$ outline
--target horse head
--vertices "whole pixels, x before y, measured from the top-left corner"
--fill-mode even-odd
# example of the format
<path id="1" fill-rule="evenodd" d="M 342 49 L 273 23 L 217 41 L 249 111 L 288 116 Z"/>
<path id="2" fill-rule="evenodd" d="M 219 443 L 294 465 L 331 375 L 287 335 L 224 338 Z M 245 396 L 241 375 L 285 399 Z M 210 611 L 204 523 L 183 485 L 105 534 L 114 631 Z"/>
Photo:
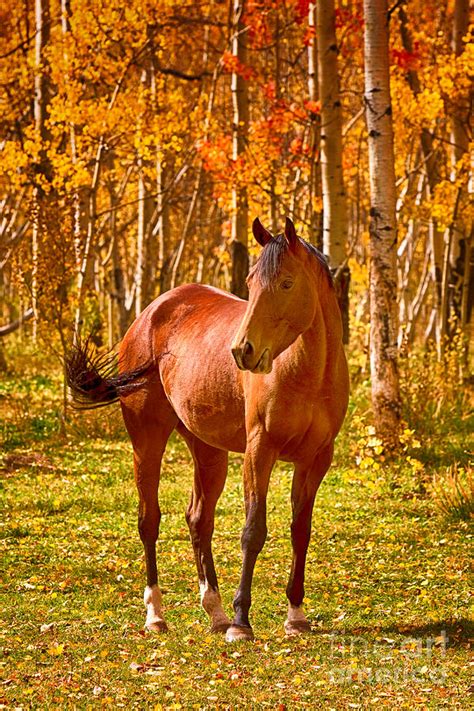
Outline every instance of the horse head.
<path id="1" fill-rule="evenodd" d="M 316 313 L 318 298 L 316 272 L 314 265 L 315 256 L 321 263 L 323 258 L 316 249 L 297 236 L 293 222 L 287 217 L 284 233 L 273 237 L 256 218 L 253 223 L 253 235 L 263 248 L 260 258 L 248 275 L 249 299 L 245 315 L 232 343 L 232 353 L 239 369 L 262 374 L 271 372 L 273 359 L 285 350 L 304 332 L 312 325 Z"/>

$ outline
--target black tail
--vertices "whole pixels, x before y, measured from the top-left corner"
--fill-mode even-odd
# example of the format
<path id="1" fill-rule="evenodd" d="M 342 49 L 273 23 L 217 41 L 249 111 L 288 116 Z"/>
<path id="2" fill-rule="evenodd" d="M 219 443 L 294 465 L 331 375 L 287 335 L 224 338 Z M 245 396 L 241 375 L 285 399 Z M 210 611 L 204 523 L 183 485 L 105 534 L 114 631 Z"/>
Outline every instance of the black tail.
<path id="1" fill-rule="evenodd" d="M 67 382 L 72 394 L 72 404 L 75 409 L 91 409 L 108 405 L 118 400 L 121 395 L 132 391 L 143 385 L 145 381 L 139 379 L 152 367 L 150 362 L 135 370 L 117 374 L 117 355 L 112 351 L 102 354 L 95 353 L 89 338 L 72 346 L 65 359 L 65 370 Z"/>

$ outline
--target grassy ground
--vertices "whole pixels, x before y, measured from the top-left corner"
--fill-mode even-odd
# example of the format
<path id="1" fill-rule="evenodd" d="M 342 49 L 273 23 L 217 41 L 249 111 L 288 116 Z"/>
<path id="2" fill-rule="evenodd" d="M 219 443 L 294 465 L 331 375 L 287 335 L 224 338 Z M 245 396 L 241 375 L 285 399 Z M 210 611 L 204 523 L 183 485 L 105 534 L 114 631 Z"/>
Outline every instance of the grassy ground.
<path id="1" fill-rule="evenodd" d="M 0 440 L 3 444 L 3 470 L 0 458 L 2 562 L 0 708 L 161 708 L 325 708 L 469 708 L 469 609 L 468 552 L 473 533 L 466 522 L 452 522 L 437 511 L 428 487 L 432 469 L 453 459 L 466 463 L 467 421 L 441 438 L 434 433 L 418 450 L 412 435 L 407 436 L 407 452 L 403 460 L 388 466 L 361 425 L 361 402 L 354 403 L 338 445 L 335 464 L 319 491 L 314 518 L 314 532 L 307 565 L 306 607 L 313 625 L 312 636 L 288 640 L 282 630 L 287 605 L 284 594 L 290 559 L 289 526 L 291 469 L 282 463 L 273 472 L 269 502 L 269 537 L 256 567 L 252 613 L 256 642 L 232 645 L 209 633 L 206 616 L 199 606 L 196 576 L 184 516 L 191 479 L 189 455 L 178 439 L 170 441 L 161 490 L 162 521 L 159 560 L 169 634 L 158 636 L 143 632 L 144 563 L 136 526 L 136 506 L 129 445 L 113 408 L 74 420 L 66 441 L 57 435 L 58 377 L 40 377 L 24 369 L 21 375 L 0 379 Z M 223 598 L 229 612 L 240 569 L 240 532 L 243 521 L 240 457 L 234 456 L 218 511 L 214 547 Z"/>

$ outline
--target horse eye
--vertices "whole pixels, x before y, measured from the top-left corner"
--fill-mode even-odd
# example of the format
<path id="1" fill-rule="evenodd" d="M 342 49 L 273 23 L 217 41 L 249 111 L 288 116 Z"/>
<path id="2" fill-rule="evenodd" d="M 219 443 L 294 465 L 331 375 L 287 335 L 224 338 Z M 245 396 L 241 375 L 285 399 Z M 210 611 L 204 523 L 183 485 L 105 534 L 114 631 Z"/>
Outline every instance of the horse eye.
<path id="1" fill-rule="evenodd" d="M 292 288 L 293 284 L 294 283 L 290 280 L 288 279 L 281 282 L 280 287 L 280 288 L 284 290 L 288 290 Z"/>

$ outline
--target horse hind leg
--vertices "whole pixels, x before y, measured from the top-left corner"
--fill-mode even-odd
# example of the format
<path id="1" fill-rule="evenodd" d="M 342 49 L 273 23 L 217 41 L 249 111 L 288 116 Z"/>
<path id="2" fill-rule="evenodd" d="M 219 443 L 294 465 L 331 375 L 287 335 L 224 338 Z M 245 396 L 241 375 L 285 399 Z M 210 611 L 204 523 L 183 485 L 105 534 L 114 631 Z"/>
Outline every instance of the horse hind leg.
<path id="1" fill-rule="evenodd" d="M 138 530 L 144 548 L 147 584 L 144 593 L 144 602 L 146 610 L 146 618 L 145 627 L 152 631 L 160 632 L 168 630 L 163 616 L 161 592 L 158 583 L 158 575 L 156 557 L 156 543 L 158 538 L 161 515 L 158 497 L 161 463 L 167 441 L 177 422 L 177 418 L 172 411 L 168 412 L 163 408 L 159 422 L 151 416 L 135 418 L 130 410 L 124 412 L 124 419 L 131 438 L 134 452 L 134 464 L 135 478 L 139 499 Z"/>
<path id="2" fill-rule="evenodd" d="M 214 521 L 216 504 L 222 492 L 227 474 L 228 453 L 209 446 L 183 428 L 179 430 L 188 444 L 194 460 L 194 482 L 190 503 L 186 512 L 186 516 L 194 552 L 200 587 L 201 603 L 211 622 L 211 631 L 225 633 L 230 624 L 230 620 L 225 613 L 222 606 L 212 552 L 212 539 L 214 528 Z"/>
<path id="3" fill-rule="evenodd" d="M 156 543 L 158 538 L 161 515 L 158 499 L 158 491 L 161 456 L 158 460 L 155 453 L 153 458 L 149 458 L 148 462 L 135 458 L 136 483 L 139 495 L 139 505 L 138 524 L 139 534 L 144 548 L 147 584 L 144 593 L 144 603 L 146 610 L 146 617 L 145 626 L 148 630 L 161 632 L 168 629 L 162 613 L 162 600 L 161 591 L 158 584 L 158 577 L 156 557 Z"/>
<path id="4" fill-rule="evenodd" d="M 315 497 L 320 484 L 332 460 L 333 449 L 332 445 L 322 452 L 314 466 L 308 468 L 297 465 L 294 474 L 292 488 L 292 514 L 291 535 L 293 551 L 292 565 L 286 592 L 289 603 L 287 619 L 284 624 L 284 628 L 287 635 L 298 635 L 311 631 L 311 626 L 305 615 L 303 608 L 305 568 L 307 551 L 309 544 L 311 532 L 312 514 Z"/>

